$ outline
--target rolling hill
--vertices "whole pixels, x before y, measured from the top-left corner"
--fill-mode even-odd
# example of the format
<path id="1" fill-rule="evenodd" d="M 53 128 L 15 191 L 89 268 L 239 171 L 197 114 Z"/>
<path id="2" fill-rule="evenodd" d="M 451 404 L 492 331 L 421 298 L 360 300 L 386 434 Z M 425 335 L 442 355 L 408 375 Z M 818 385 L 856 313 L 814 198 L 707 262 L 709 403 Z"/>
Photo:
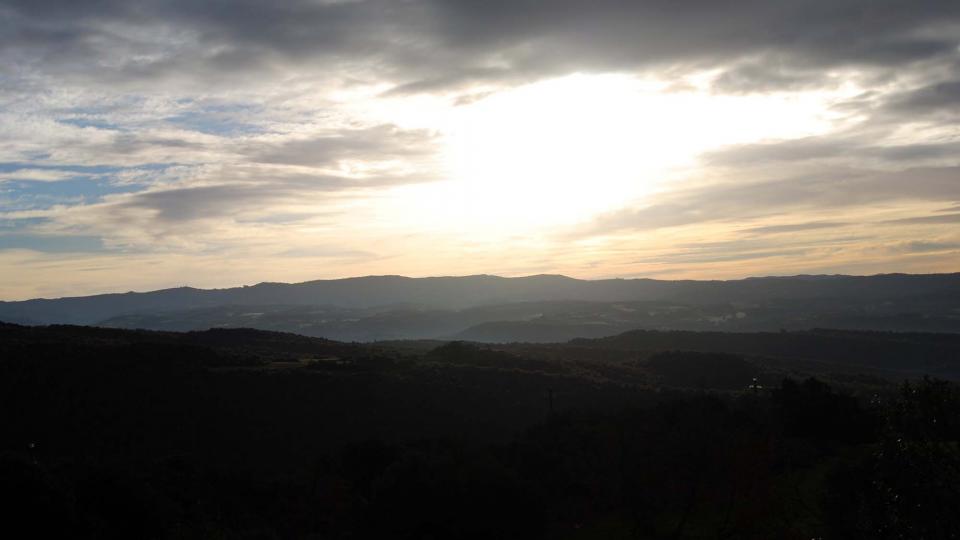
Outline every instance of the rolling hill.
<path id="1" fill-rule="evenodd" d="M 905 331 L 960 332 L 960 274 L 907 275 L 890 274 L 873 276 L 803 276 L 754 278 L 731 281 L 667 281 L 642 279 L 582 280 L 553 275 L 508 278 L 484 275 L 460 277 L 410 278 L 398 276 L 373 276 L 292 284 L 266 283 L 246 287 L 206 290 L 189 288 L 0 303 L 0 320 L 23 324 L 80 324 L 165 330 L 199 330 L 218 327 L 250 327 L 357 341 L 454 337 L 479 341 L 558 341 L 580 337 L 602 337 L 633 329 L 721 330 L 736 331 L 800 330 L 821 327 Z"/>

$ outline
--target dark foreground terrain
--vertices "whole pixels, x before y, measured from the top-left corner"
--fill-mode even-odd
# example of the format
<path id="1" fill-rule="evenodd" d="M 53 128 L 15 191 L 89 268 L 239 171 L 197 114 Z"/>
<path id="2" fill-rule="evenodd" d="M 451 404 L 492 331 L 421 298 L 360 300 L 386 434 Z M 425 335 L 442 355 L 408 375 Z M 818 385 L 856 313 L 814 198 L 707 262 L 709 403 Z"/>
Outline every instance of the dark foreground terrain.
<path id="1" fill-rule="evenodd" d="M 0 481 L 5 527 L 41 538 L 950 538 L 960 536 L 960 392 L 950 380 L 960 377 L 960 335 L 813 330 L 746 334 L 637 331 L 606 338 L 555 344 L 478 345 L 464 342 L 408 341 L 354 344 L 248 329 L 174 333 L 63 326 L 35 327 L 0 324 Z"/>

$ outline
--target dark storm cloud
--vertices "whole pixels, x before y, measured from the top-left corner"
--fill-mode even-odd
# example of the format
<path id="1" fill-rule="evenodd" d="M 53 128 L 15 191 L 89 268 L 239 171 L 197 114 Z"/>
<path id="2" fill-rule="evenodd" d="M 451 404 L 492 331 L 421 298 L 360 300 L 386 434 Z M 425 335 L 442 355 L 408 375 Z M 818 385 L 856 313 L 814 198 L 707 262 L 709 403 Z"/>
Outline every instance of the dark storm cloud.
<path id="1" fill-rule="evenodd" d="M 905 92 L 891 99 L 888 106 L 893 112 L 912 114 L 947 113 L 960 114 L 960 78 L 953 80 L 945 81 L 927 85 L 909 92 Z"/>
<path id="2" fill-rule="evenodd" d="M 843 65 L 894 66 L 955 54 L 958 39 L 933 31 L 958 20 L 960 3 L 952 1 L 813 0 L 794 2 L 743 0 L 734 2 L 694 1 L 553 0 L 443 0 L 293 1 L 283 2 L 167 0 L 4 1 L 6 26 L 0 48 L 43 61 L 36 69 L 143 79 L 187 73 L 211 76 L 271 69 L 279 65 L 334 65 L 365 60 L 372 73 L 394 82 L 407 91 L 421 91 L 473 81 L 500 81 L 592 70 L 629 70 L 677 63 L 710 66 L 744 60 L 721 82 L 741 90 L 754 85 L 803 85 L 803 71 Z"/>

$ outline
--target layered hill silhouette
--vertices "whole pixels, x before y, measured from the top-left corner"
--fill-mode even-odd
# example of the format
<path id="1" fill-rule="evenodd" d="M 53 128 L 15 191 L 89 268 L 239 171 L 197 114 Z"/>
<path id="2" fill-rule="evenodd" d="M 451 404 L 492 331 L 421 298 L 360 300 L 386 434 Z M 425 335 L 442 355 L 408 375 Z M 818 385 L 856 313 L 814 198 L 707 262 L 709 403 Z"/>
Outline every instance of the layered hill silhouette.
<path id="1" fill-rule="evenodd" d="M 872 276 L 812 276 L 766 277 L 727 281 L 673 281 L 646 279 L 581 280 L 553 274 L 511 278 L 486 275 L 455 277 L 410 278 L 399 276 L 372 276 L 291 284 L 269 283 L 234 288 L 206 290 L 186 287 L 139 293 L 134 292 L 67 298 L 0 302 L 0 321 L 24 324 L 76 324 L 168 330 L 199 330 L 216 327 L 249 327 L 358 341 L 413 338 L 459 338 L 480 341 L 562 341 L 578 337 L 603 337 L 634 329 L 757 331 L 825 327 L 882 330 L 960 332 L 960 274 L 889 274 Z"/>

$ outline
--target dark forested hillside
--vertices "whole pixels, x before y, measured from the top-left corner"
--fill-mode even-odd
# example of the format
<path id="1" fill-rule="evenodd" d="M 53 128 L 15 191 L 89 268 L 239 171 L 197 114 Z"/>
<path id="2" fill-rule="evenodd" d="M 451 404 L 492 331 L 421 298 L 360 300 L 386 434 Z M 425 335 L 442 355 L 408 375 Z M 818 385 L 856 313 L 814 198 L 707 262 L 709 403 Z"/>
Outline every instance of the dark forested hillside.
<path id="1" fill-rule="evenodd" d="M 556 344 L 486 345 L 462 342 L 344 343 L 289 334 L 243 329 L 180 333 L 63 326 L 33 327 L 0 324 L 0 486 L 10 527 L 28 526 L 41 537 L 116 538 L 188 538 L 227 537 L 304 538 L 939 538 L 960 526 L 954 511 L 960 501 L 950 487 L 959 481 L 960 394 L 954 384 L 923 378 L 925 373 L 955 374 L 957 336 L 824 331 L 801 333 L 743 334 L 634 332 L 611 338 Z"/>
<path id="2" fill-rule="evenodd" d="M 680 349 L 692 351 L 715 352 L 799 360 L 803 359 L 820 361 L 828 365 L 857 369 L 879 369 L 908 374 L 934 374 L 945 377 L 960 378 L 960 335 L 828 330 L 814 330 L 801 332 L 754 333 L 633 331 L 615 336 L 593 340 L 573 340 L 571 346 L 636 351 L 650 351 Z"/>

